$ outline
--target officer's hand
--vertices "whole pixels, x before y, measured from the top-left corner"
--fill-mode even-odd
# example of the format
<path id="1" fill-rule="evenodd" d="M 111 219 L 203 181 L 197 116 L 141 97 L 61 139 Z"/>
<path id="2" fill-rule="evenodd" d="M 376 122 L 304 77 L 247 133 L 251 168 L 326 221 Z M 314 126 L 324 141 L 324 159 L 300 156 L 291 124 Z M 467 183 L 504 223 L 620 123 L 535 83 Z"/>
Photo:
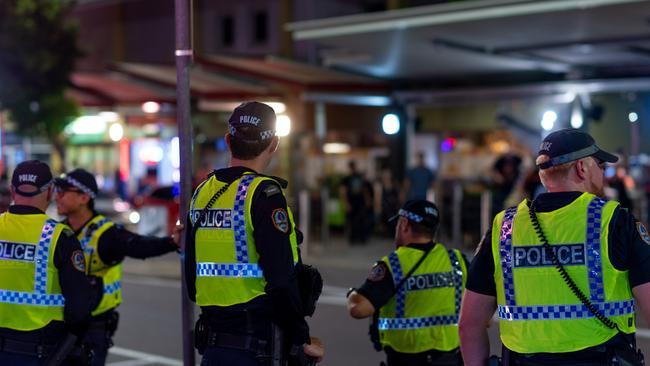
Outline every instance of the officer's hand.
<path id="1" fill-rule="evenodd" d="M 311 344 L 304 344 L 303 347 L 304 353 L 309 356 L 315 358 L 317 362 L 321 362 L 324 356 L 324 348 L 319 338 L 315 337 L 310 337 Z"/>
<path id="2" fill-rule="evenodd" d="M 174 242 L 175 245 L 178 246 L 180 245 L 180 241 L 181 235 L 184 230 L 184 225 L 178 224 L 177 224 L 174 229 L 172 234 L 172 238 Z"/>

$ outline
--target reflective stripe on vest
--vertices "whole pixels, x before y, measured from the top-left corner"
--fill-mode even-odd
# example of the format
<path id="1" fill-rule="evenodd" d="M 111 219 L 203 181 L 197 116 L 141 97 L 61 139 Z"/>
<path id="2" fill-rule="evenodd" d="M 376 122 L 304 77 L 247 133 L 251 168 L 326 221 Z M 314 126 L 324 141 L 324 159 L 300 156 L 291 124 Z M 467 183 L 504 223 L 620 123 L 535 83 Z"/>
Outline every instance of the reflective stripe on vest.
<path id="1" fill-rule="evenodd" d="M 54 220 L 48 219 L 43 226 L 36 253 L 35 266 L 34 291 L 30 293 L 24 292 L 4 290 L 0 290 L 0 302 L 4 303 L 28 305 L 39 306 L 56 306 L 63 307 L 65 302 L 62 294 L 47 294 L 48 270 L 49 253 L 53 235 L 57 224 Z"/>
<path id="2" fill-rule="evenodd" d="M 401 285 L 396 294 L 396 318 L 379 318 L 378 327 L 381 330 L 394 330 L 417 329 L 443 325 L 454 325 L 458 323 L 461 302 L 463 290 L 463 273 L 458 256 L 453 250 L 449 249 L 447 251 L 452 267 L 452 275 L 455 291 L 454 302 L 455 300 L 455 314 L 449 315 L 440 315 L 429 317 L 420 317 L 404 318 L 406 293 L 406 286 Z M 396 252 L 392 252 L 389 256 L 389 262 L 393 275 L 394 286 L 398 286 L 402 280 L 403 274 L 398 256 Z"/>
<path id="3" fill-rule="evenodd" d="M 105 232 L 115 225 L 110 219 L 98 214 L 90 220 L 84 227 L 77 237 L 85 254 L 87 265 L 87 274 L 90 275 L 101 277 L 103 281 L 103 295 L 100 302 L 97 307 L 93 310 L 91 315 L 96 316 L 116 307 L 122 302 L 121 285 L 121 263 L 113 264 L 108 264 L 104 263 L 99 255 L 98 250 L 99 240 Z"/>
<path id="4" fill-rule="evenodd" d="M 249 264 L 248 245 L 246 227 L 246 199 L 250 185 L 257 176 L 247 174 L 242 177 L 238 186 L 235 197 L 232 218 L 232 229 L 234 233 L 235 249 L 236 259 L 238 263 L 220 263 L 200 262 L 196 264 L 196 275 L 199 277 L 224 277 L 247 278 L 263 278 L 263 272 L 258 264 Z M 196 193 L 192 203 L 192 212 L 194 211 L 194 207 L 199 188 Z M 193 225 L 198 224 L 193 221 Z M 191 215 L 192 219 L 195 216 Z"/>
<path id="5" fill-rule="evenodd" d="M 511 321 L 526 320 L 578 319 L 587 318 L 594 318 L 593 314 L 582 304 L 537 305 L 529 306 L 517 306 L 515 298 L 515 289 L 513 271 L 514 261 L 512 239 L 511 241 L 513 220 L 518 208 L 513 206 L 505 211 L 500 231 L 499 249 L 503 278 L 505 305 L 498 305 L 498 315 L 500 319 Z M 594 306 L 606 316 L 619 316 L 634 313 L 634 300 L 605 302 L 600 239 L 601 234 L 602 208 L 607 202 L 595 196 L 590 202 L 587 209 L 586 244 L 586 262 L 589 284 L 589 296 Z"/>

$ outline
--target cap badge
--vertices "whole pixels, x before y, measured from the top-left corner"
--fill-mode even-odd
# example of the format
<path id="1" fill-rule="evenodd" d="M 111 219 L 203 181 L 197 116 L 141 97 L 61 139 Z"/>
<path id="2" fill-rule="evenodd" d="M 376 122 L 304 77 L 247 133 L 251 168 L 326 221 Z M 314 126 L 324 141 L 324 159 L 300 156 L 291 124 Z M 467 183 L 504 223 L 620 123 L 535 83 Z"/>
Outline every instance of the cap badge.
<path id="1" fill-rule="evenodd" d="M 240 115 L 239 122 L 241 123 L 252 124 L 256 126 L 258 126 L 261 121 L 261 119 L 257 117 L 253 116 L 246 115 L 242 115 L 241 117 Z"/>

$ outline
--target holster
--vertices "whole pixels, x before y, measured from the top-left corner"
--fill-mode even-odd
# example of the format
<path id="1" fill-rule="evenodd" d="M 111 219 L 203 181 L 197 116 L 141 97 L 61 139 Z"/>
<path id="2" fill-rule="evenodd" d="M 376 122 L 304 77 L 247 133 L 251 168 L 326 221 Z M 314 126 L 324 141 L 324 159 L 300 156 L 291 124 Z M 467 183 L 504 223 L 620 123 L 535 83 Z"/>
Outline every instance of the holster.
<path id="1" fill-rule="evenodd" d="M 204 315 L 200 315 L 200 316 L 195 325 L 194 331 L 195 347 L 201 356 L 204 352 L 208 344 L 209 332 L 209 321 Z"/>
<path id="2" fill-rule="evenodd" d="M 303 316 L 312 316 L 314 313 L 316 308 L 316 304 L 322 292 L 323 282 L 320 272 L 314 267 L 300 262 L 296 268 L 296 272 L 299 290 L 303 306 Z"/>
<path id="3" fill-rule="evenodd" d="M 376 311 L 371 318 L 369 325 L 368 334 L 371 341 L 373 345 L 373 347 L 377 352 L 381 352 L 383 348 L 381 344 L 378 326 L 379 315 Z"/>
<path id="4" fill-rule="evenodd" d="M 630 344 L 629 346 L 616 347 L 611 349 L 612 355 L 608 358 L 611 360 L 609 366 L 645 366 L 644 356 L 640 349 L 636 349 L 634 345 Z"/>

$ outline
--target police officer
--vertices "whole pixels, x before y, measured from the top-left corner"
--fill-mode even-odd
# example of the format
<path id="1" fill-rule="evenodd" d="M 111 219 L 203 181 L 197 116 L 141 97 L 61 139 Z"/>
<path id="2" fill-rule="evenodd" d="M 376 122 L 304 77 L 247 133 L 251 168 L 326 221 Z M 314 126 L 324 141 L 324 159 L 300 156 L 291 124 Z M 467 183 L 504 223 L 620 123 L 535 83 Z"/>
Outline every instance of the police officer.
<path id="1" fill-rule="evenodd" d="M 467 261 L 459 251 L 448 249 L 442 244 L 433 241 L 440 221 L 439 212 L 435 204 L 425 200 L 408 200 L 393 219 L 397 218 L 395 238 L 397 249 L 375 264 L 364 284 L 358 289 L 351 289 L 348 295 L 348 310 L 351 316 L 358 319 L 372 316 L 378 310 L 377 326 L 379 331 L 379 341 L 387 356 L 388 366 L 413 365 L 462 365 L 459 348 L 458 323 L 460 304 L 467 271 Z"/>
<path id="2" fill-rule="evenodd" d="M 260 102 L 248 102 L 236 107 L 229 119 L 229 131 L 225 138 L 231 154 L 230 167 L 213 171 L 207 179 L 199 185 L 193 195 L 188 223 L 186 253 L 186 277 L 189 297 L 201 307 L 201 316 L 196 326 L 197 347 L 203 355 L 203 365 L 271 365 L 270 356 L 280 345 L 272 341 L 274 324 L 283 330 L 286 346 L 294 359 L 305 359 L 305 354 L 320 361 L 323 356 L 323 348 L 317 338 L 310 338 L 296 279 L 296 265 L 300 263 L 298 248 L 298 233 L 282 190 L 288 184 L 284 180 L 259 173 L 267 168 L 279 144 L 275 131 L 276 116 L 272 108 Z"/>
<path id="3" fill-rule="evenodd" d="M 88 325 L 91 310 L 97 303 L 99 293 L 93 290 L 85 275 L 86 263 L 79 243 L 70 229 L 50 218 L 44 213 L 52 197 L 52 176 L 49 166 L 41 161 L 31 160 L 19 164 L 13 172 L 11 184 L 11 192 L 14 203 L 7 212 L 0 215 L 0 365 L 42 365 L 59 350 L 61 340 L 69 339 L 69 333 L 82 337 Z"/>
<path id="4" fill-rule="evenodd" d="M 494 218 L 492 229 L 485 234 L 470 269 L 461 315 L 460 330 L 462 353 L 467 365 L 484 365 L 488 359 L 489 343 L 486 329 L 494 312 L 498 308 L 500 335 L 503 345 L 503 363 L 511 365 L 606 365 L 619 364 L 640 365 L 634 342 L 635 325 L 634 299 L 646 317 L 650 319 L 650 238 L 644 226 L 616 202 L 603 200 L 604 164 L 618 161 L 617 157 L 599 148 L 591 136 L 577 129 L 565 129 L 551 133 L 543 140 L 536 160 L 541 180 L 548 192 L 541 194 L 533 202 L 525 201 L 500 213 Z M 618 358 L 618 363 L 609 363 Z"/>
<path id="5" fill-rule="evenodd" d="M 95 176 L 83 169 L 76 169 L 55 179 L 57 214 L 67 217 L 64 222 L 72 228 L 84 252 L 87 264 L 86 273 L 91 276 L 100 277 L 103 281 L 103 296 L 100 303 L 92 312 L 92 323 L 84 341 L 94 350 L 93 365 L 105 365 L 108 350 L 112 345 L 112 337 L 116 329 L 119 315 L 116 309 L 122 301 L 121 283 L 122 269 L 121 264 L 125 257 L 143 259 L 160 255 L 177 250 L 178 233 L 175 238 L 169 237 L 162 238 L 141 236 L 133 233 L 114 223 L 94 210 L 94 205 L 98 192 Z"/>

